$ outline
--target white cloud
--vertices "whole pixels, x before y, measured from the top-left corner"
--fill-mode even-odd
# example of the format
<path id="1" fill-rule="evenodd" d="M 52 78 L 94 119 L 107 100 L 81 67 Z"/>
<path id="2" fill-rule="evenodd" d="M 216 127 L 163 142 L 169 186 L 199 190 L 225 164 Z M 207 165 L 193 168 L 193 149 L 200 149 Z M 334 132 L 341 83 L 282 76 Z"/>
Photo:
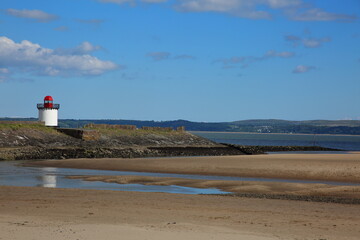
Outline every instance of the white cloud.
<path id="1" fill-rule="evenodd" d="M 223 69 L 235 68 L 237 64 L 238 65 L 243 68 L 247 67 L 254 62 L 266 60 L 273 58 L 287 58 L 294 57 L 296 53 L 287 51 L 279 52 L 274 50 L 270 50 L 266 52 L 266 53 L 259 57 L 251 56 L 236 56 L 229 58 L 215 60 L 214 63 L 215 63 L 219 62 L 223 64 Z"/>
<path id="2" fill-rule="evenodd" d="M 307 39 L 303 39 L 303 43 L 305 47 L 312 48 L 320 47 L 323 44 L 321 43 L 330 42 L 331 40 L 331 38 L 327 37 L 323 38 L 317 38 L 319 39 L 313 38 Z"/>
<path id="3" fill-rule="evenodd" d="M 172 57 L 172 54 L 168 52 L 151 52 L 147 54 L 146 55 L 146 56 L 151 58 L 155 61 L 168 60 L 172 59 L 177 60 L 195 60 L 196 58 L 196 57 L 191 55 L 185 54 L 177 55 Z"/>
<path id="4" fill-rule="evenodd" d="M 271 14 L 265 11 L 256 9 L 257 5 L 261 4 L 262 0 L 255 0 L 251 1 L 245 0 L 229 0 L 225 1 L 221 0 L 179 0 L 177 5 L 175 7 L 177 10 L 187 12 L 216 12 L 229 14 L 240 17 L 254 19 L 267 19 L 271 18 Z"/>
<path id="5" fill-rule="evenodd" d="M 6 68 L 0 68 L 0 74 L 8 74 L 9 72 L 10 71 Z"/>
<path id="6" fill-rule="evenodd" d="M 278 10 L 290 19 L 297 21 L 327 21 L 346 20 L 350 21 L 358 18 L 353 15 L 330 13 L 318 8 L 316 8 L 302 0 L 225 0 L 178 0 L 175 7 L 177 10 L 189 12 L 216 12 L 228 14 L 239 17 L 254 19 L 271 19 L 273 10 Z"/>
<path id="7" fill-rule="evenodd" d="M 287 35 L 284 37 L 286 41 L 291 42 L 294 47 L 299 46 L 301 43 L 304 47 L 309 48 L 314 48 L 321 47 L 323 43 L 330 42 L 331 42 L 332 39 L 330 37 L 316 38 L 304 38 L 292 35 Z"/>
<path id="8" fill-rule="evenodd" d="M 13 69 L 17 72 L 22 72 L 40 75 L 57 76 L 68 76 L 91 75 L 98 75 L 119 68 L 120 66 L 110 61 L 103 61 L 95 57 L 88 54 L 60 54 L 54 50 L 42 47 L 38 44 L 33 43 L 27 40 L 23 40 L 19 44 L 6 37 L 0 37 L 0 65 L 8 69 Z M 86 50 L 91 50 L 93 49 L 86 44 L 81 46 Z"/>
<path id="9" fill-rule="evenodd" d="M 310 8 L 312 9 L 307 9 L 304 11 L 290 11 L 286 14 L 288 15 L 290 19 L 297 21 L 352 21 L 357 19 L 357 16 L 353 15 L 342 14 L 330 13 L 318 8 Z"/>
<path id="10" fill-rule="evenodd" d="M 6 13 L 13 16 L 23 18 L 32 19 L 37 21 L 38 22 L 47 22 L 52 21 L 58 19 L 58 16 L 47 13 L 40 10 L 31 10 L 25 9 L 21 10 L 15 9 L 6 9 Z"/>
<path id="11" fill-rule="evenodd" d="M 303 0 L 172 0 L 174 1 L 166 0 L 97 0 L 98 2 L 119 4 L 120 5 L 127 4 L 134 6 L 139 3 L 147 3 L 152 4 L 169 2 L 176 10 L 183 12 L 214 12 L 232 15 L 238 17 L 252 19 L 272 19 L 275 9 L 286 16 L 290 19 L 296 21 L 349 21 L 356 20 L 357 16 L 353 15 L 333 13 L 327 12 L 308 3 Z"/>
<path id="12" fill-rule="evenodd" d="M 272 8 L 276 9 L 277 8 L 282 8 L 295 7 L 299 7 L 304 5 L 302 1 L 300 0 L 268 0 L 263 2 L 266 2 Z"/>
<path id="13" fill-rule="evenodd" d="M 90 42 L 87 41 L 83 42 L 74 48 L 65 49 L 63 48 L 56 49 L 53 51 L 57 54 L 62 55 L 68 54 L 69 55 L 82 55 L 87 54 L 103 49 L 101 46 L 96 45 L 92 45 Z"/>
<path id="14" fill-rule="evenodd" d="M 10 70 L 7 68 L 0 68 L 0 83 L 3 82 L 4 82 L 9 79 Z"/>
<path id="15" fill-rule="evenodd" d="M 77 47 L 76 48 L 77 52 L 81 54 L 89 53 L 95 51 L 102 49 L 102 47 L 100 46 L 95 46 L 93 45 L 89 42 L 86 41 L 82 43 Z"/>
<path id="16" fill-rule="evenodd" d="M 291 72 L 296 73 L 303 73 L 308 72 L 312 70 L 314 70 L 317 68 L 314 66 L 307 66 L 303 65 L 299 65 L 297 66 L 296 66 L 294 70 Z"/>
<path id="17" fill-rule="evenodd" d="M 284 36 L 284 39 L 289 42 L 291 42 L 294 47 L 298 46 L 302 41 L 302 38 L 301 38 L 297 36 L 291 35 L 288 35 Z"/>
<path id="18" fill-rule="evenodd" d="M 268 51 L 268 52 L 264 54 L 263 58 L 274 57 L 288 58 L 291 57 L 295 56 L 295 53 L 294 52 L 282 51 L 284 52 L 279 52 L 272 50 Z"/>
<path id="19" fill-rule="evenodd" d="M 357 19 L 357 16 L 344 14 L 331 13 L 316 7 L 309 3 L 303 0 L 176 0 L 172 1 L 168 0 L 96 0 L 103 3 L 128 4 L 133 6 L 139 3 L 154 3 L 152 4 L 169 2 L 176 10 L 183 12 L 214 12 L 232 15 L 238 17 L 252 19 L 269 19 L 273 18 L 274 10 L 278 11 L 286 16 L 290 19 L 296 21 L 349 21 Z"/>

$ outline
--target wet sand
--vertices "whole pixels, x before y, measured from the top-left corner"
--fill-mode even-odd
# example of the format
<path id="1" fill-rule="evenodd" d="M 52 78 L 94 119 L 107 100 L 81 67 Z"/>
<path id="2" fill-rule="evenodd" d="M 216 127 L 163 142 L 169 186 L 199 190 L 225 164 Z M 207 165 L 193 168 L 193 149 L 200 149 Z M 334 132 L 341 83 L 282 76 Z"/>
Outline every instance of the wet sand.
<path id="1" fill-rule="evenodd" d="M 166 177 L 131 176 L 127 175 L 128 176 L 70 176 L 69 179 L 81 179 L 87 181 L 100 181 L 109 183 L 128 184 L 138 184 L 149 185 L 168 186 L 173 185 L 198 188 L 216 188 L 226 192 L 236 193 L 234 195 L 246 196 L 254 197 L 259 195 L 262 197 L 268 197 L 278 196 L 284 199 L 304 199 L 318 201 L 344 202 L 360 204 L 360 186 L 343 186 L 323 184 L 303 183 L 266 182 L 254 181 L 234 181 L 212 180 L 206 180 L 190 179 Z M 300 198 L 295 196 L 302 196 Z"/>
<path id="2" fill-rule="evenodd" d="M 29 187 L 0 187 L 0 239 L 10 239 L 14 240 L 27 239 L 45 240 L 52 239 L 96 240 L 101 239 L 136 239 L 163 240 L 172 239 L 176 240 L 191 239 L 259 240 L 290 239 L 314 240 L 327 239 L 342 239 L 357 240 L 360 234 L 360 205 L 354 205 L 297 201 L 246 198 L 200 195 L 189 195 L 158 193 L 124 192 L 69 189 L 53 189 Z"/>
<path id="3" fill-rule="evenodd" d="M 349 154 L 286 154 L 225 156 L 207 157 L 186 157 L 164 158 L 114 159 L 79 159 L 53 160 L 34 162 L 30 164 L 38 166 L 95 169 L 146 172 L 193 174 L 246 177 L 279 178 L 287 179 L 318 180 L 360 183 L 360 152 L 356 152 Z"/>

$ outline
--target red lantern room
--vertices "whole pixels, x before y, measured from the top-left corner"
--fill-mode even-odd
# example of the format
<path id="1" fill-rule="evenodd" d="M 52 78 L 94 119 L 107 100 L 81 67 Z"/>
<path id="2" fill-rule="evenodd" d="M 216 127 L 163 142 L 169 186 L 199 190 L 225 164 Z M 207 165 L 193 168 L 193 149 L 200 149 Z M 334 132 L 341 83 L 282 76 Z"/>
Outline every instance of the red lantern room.
<path id="1" fill-rule="evenodd" d="M 53 108 L 53 98 L 50 96 L 46 96 L 44 99 L 44 108 Z"/>
<path id="2" fill-rule="evenodd" d="M 54 127 L 58 126 L 58 111 L 60 107 L 60 104 L 54 104 L 53 102 L 53 98 L 50 96 L 46 96 L 44 99 L 44 103 L 38 104 L 37 103 L 37 107 L 39 111 L 39 121 L 45 123 L 45 126 L 49 126 Z"/>

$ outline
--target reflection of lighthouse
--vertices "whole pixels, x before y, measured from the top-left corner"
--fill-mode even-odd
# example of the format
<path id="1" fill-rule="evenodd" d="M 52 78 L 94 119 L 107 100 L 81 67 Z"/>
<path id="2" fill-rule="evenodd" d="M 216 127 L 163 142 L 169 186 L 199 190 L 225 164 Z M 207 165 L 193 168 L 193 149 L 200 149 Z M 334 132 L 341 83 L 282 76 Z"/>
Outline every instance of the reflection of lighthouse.
<path id="1" fill-rule="evenodd" d="M 42 104 L 37 104 L 37 107 L 39 111 L 39 121 L 44 122 L 45 124 L 45 126 L 58 126 L 58 110 L 60 106 L 59 104 L 54 104 L 53 102 L 53 98 L 50 96 L 46 96 L 44 99 L 44 103 Z"/>
<path id="2" fill-rule="evenodd" d="M 44 175 L 41 177 L 42 181 L 42 185 L 43 187 L 52 188 L 56 188 L 57 183 L 56 176 L 57 175 L 47 175 L 54 173 L 56 170 L 56 168 L 45 167 L 41 169 L 44 171 Z"/>

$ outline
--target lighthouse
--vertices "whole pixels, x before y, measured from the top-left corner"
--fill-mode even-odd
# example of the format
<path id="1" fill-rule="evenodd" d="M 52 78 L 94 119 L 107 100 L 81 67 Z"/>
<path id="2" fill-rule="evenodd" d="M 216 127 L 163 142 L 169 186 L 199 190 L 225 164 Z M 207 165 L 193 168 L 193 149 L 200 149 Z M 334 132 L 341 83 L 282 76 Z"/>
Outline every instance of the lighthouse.
<path id="1" fill-rule="evenodd" d="M 44 103 L 40 104 L 37 104 L 37 107 L 39 111 L 39 121 L 44 122 L 45 124 L 45 126 L 58 126 L 58 109 L 60 108 L 60 104 L 54 104 L 53 102 L 53 98 L 50 96 L 46 96 L 44 99 Z"/>

